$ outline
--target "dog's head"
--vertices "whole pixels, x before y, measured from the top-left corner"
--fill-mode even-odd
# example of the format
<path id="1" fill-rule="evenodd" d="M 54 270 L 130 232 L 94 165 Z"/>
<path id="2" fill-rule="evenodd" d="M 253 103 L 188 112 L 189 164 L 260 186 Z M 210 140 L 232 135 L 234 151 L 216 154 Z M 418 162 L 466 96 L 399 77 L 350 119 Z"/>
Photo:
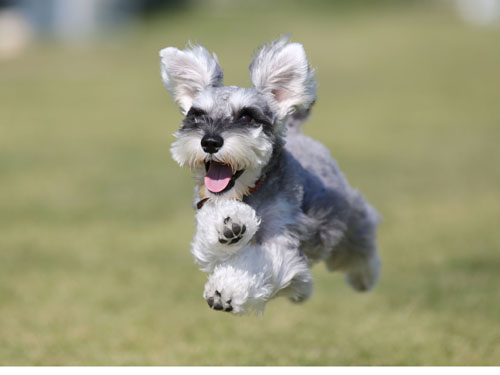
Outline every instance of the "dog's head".
<path id="1" fill-rule="evenodd" d="M 315 99 L 315 82 L 302 45 L 288 42 L 285 37 L 274 42 L 264 45 L 256 54 L 249 67 L 253 88 L 243 88 L 232 86 L 222 86 L 223 74 L 216 57 L 201 46 L 192 46 L 184 50 L 169 47 L 160 51 L 162 80 L 185 116 L 181 126 L 175 134 L 176 139 L 171 148 L 173 157 L 181 166 L 188 165 L 194 172 L 201 186 L 201 194 L 207 197 L 224 195 L 233 198 L 242 198 L 259 179 L 264 168 L 269 162 L 275 148 L 280 145 L 285 119 L 297 109 L 310 107 Z"/>

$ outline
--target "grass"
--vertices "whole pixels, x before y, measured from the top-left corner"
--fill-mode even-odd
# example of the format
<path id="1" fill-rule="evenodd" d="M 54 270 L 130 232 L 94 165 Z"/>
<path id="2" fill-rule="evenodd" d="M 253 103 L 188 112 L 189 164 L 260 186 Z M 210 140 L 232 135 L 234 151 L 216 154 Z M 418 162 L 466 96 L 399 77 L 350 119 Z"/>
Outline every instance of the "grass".
<path id="1" fill-rule="evenodd" d="M 296 5 L 285 10 L 248 8 L 217 12 L 205 9 L 155 17 L 121 38 L 74 50 L 52 45 L 38 46 L 18 60 L 2 63 L 0 77 L 0 365 L 491 365 L 500 365 L 500 240 L 497 227 L 500 220 L 499 92 L 500 29 L 473 29 L 441 9 L 414 6 L 337 12 L 335 8 L 315 10 Z M 190 205 L 192 186 L 189 171 L 178 168 L 169 156 L 169 143 L 181 118 L 159 81 L 157 50 L 168 45 L 184 46 L 189 39 L 200 41 L 216 52 L 225 70 L 226 84 L 248 85 L 247 68 L 253 47 L 288 31 L 305 46 L 320 83 L 317 103 L 307 133 L 322 140 L 332 151 L 353 186 L 358 187 L 385 218 L 378 233 L 383 264 L 383 279 L 371 294 L 356 294 L 345 285 L 340 275 L 327 273 L 321 265 L 314 268 L 315 294 L 308 303 L 297 307 L 284 300 L 271 301 L 263 317 L 239 318 L 210 311 L 201 296 L 206 275 L 197 270 L 188 249 L 194 226 Z"/>

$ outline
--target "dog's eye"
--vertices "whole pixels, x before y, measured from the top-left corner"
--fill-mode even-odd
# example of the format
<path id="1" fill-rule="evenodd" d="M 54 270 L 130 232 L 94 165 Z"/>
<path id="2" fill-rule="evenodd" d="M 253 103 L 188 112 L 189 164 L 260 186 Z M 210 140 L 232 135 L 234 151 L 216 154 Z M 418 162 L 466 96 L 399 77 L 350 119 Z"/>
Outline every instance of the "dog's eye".
<path id="1" fill-rule="evenodd" d="M 240 115 L 240 120 L 244 121 L 245 122 L 249 122 L 253 120 L 253 118 L 249 115 L 245 114 L 241 116 Z"/>
<path id="2" fill-rule="evenodd" d="M 239 114 L 238 119 L 238 120 L 243 122 L 250 123 L 254 121 L 255 120 L 250 111 L 246 110 L 244 110 Z"/>

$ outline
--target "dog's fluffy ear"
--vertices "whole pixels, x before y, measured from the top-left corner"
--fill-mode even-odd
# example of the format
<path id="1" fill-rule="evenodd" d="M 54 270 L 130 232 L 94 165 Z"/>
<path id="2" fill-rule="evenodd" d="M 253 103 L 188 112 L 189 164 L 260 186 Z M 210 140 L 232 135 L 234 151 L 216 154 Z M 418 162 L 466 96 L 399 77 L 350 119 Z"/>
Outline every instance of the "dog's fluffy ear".
<path id="1" fill-rule="evenodd" d="M 161 73 L 163 82 L 167 90 L 173 97 L 176 103 L 184 114 L 188 112 L 196 95 L 207 87 L 216 87 L 222 85 L 223 73 L 219 65 L 215 54 L 211 55 L 203 46 L 191 46 L 183 51 L 176 48 L 170 47 L 163 49 L 159 52 L 161 59 Z"/>
<path id="2" fill-rule="evenodd" d="M 255 88 L 266 96 L 276 110 L 278 117 L 282 118 L 297 109 L 307 109 L 312 105 L 315 100 L 316 85 L 314 79 L 314 72 L 309 66 L 303 46 L 298 43 L 293 43 L 287 44 L 288 38 L 285 37 L 271 43 L 264 45 L 256 54 L 250 65 L 250 71 L 252 83 Z"/>

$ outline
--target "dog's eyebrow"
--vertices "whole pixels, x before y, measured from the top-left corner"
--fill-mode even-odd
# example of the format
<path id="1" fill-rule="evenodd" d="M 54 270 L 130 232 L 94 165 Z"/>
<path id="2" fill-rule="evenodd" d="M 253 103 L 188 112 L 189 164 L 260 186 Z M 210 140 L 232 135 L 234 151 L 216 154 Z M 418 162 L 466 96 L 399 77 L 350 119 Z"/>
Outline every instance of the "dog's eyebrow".
<path id="1" fill-rule="evenodd" d="M 195 117 L 200 116 L 206 115 L 206 112 L 203 110 L 199 108 L 195 107 L 191 107 L 187 114 L 186 113 L 186 117 L 191 116 Z"/>
<path id="2" fill-rule="evenodd" d="M 264 125 L 270 126 L 272 125 L 271 120 L 266 114 L 262 112 L 259 108 L 255 107 L 241 107 L 235 114 L 235 118 L 237 119 L 246 114 L 250 116 L 256 120 L 258 122 L 263 124 Z"/>
<path id="3" fill-rule="evenodd" d="M 182 122 L 180 130 L 195 130 L 201 128 L 199 126 L 211 120 L 207 113 L 203 110 L 199 108 L 195 107 L 191 107 L 191 108 L 186 115 Z"/>

